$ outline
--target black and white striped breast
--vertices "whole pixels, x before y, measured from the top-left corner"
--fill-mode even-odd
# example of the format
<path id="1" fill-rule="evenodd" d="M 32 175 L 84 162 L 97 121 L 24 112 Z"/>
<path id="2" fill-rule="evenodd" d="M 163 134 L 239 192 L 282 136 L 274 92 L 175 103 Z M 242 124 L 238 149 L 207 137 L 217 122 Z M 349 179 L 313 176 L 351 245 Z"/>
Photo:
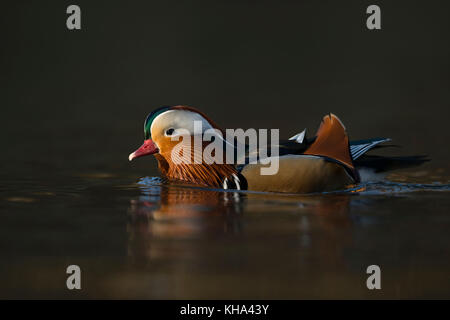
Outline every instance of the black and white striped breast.
<path id="1" fill-rule="evenodd" d="M 226 190 L 247 190 L 248 187 L 247 182 L 244 176 L 239 173 L 235 174 L 232 174 L 232 176 L 224 179 L 222 187 Z"/>

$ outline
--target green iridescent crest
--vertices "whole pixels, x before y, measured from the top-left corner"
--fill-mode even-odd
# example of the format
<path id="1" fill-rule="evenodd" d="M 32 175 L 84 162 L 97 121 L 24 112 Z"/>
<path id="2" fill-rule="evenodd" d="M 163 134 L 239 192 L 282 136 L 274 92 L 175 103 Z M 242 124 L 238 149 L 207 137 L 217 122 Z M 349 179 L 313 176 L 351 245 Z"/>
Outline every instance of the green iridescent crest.
<path id="1" fill-rule="evenodd" d="M 144 132 L 145 140 L 151 139 L 151 126 L 155 118 L 162 113 L 170 109 L 170 107 L 168 106 L 163 106 L 159 108 L 150 113 L 147 117 L 144 123 Z"/>

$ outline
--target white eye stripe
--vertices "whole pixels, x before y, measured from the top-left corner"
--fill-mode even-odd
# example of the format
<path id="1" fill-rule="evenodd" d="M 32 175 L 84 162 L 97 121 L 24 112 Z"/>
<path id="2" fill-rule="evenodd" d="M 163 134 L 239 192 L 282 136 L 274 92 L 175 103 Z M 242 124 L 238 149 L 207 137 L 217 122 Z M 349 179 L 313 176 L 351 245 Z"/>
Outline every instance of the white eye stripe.
<path id="1" fill-rule="evenodd" d="M 154 134 L 153 130 L 155 127 L 164 128 L 173 128 L 177 131 L 175 128 L 183 128 L 188 131 L 192 135 L 195 131 L 195 127 L 194 123 L 197 121 L 201 122 L 203 130 L 213 128 L 211 124 L 204 118 L 198 113 L 186 110 L 178 109 L 176 110 L 169 110 L 162 113 L 155 117 L 150 128 L 150 132 Z M 163 134 L 166 134 L 165 130 Z"/>
<path id="2" fill-rule="evenodd" d="M 164 136 L 168 137 L 172 139 L 172 141 L 179 141 L 179 137 L 187 137 L 191 136 L 190 132 L 188 130 L 181 128 L 177 129 L 174 129 L 172 133 L 173 134 L 168 135 L 167 133 L 167 129 L 164 133 Z"/>

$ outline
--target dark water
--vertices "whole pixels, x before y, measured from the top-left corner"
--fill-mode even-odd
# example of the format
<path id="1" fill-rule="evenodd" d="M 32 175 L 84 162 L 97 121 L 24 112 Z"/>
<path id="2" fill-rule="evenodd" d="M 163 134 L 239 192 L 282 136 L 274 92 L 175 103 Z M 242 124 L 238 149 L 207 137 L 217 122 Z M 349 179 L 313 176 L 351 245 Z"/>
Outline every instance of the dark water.
<path id="1" fill-rule="evenodd" d="M 0 294 L 4 298 L 64 298 L 75 297 L 98 298 L 435 298 L 449 298 L 450 236 L 449 195 L 450 185 L 379 181 L 362 184 L 356 189 L 325 195 L 291 195 L 225 192 L 165 184 L 158 178 L 143 178 L 99 172 L 36 182 L 31 179 L 8 181 L 9 188 L 2 188 L 0 238 L 3 245 L 1 269 L 2 288 Z M 65 268 L 72 263 L 82 268 L 82 291 L 75 293 L 65 289 Z M 365 268 L 374 263 L 382 268 L 382 292 L 367 291 Z M 408 179 L 404 176 L 396 176 L 397 180 Z"/>
<path id="2" fill-rule="evenodd" d="M 1 61 L 0 246 L 0 298 L 412 298 L 450 298 L 450 220 L 449 175 L 450 58 L 448 2 L 431 1 L 427 5 L 409 0 L 382 4 L 383 30 L 371 33 L 364 27 L 367 2 L 288 1 L 274 2 L 233 1 L 184 5 L 164 2 L 130 1 L 127 5 L 105 1 L 79 1 L 83 14 L 82 31 L 70 33 L 65 27 L 65 2 L 42 1 L 33 4 L 11 3 L 1 8 L 2 52 Z M 290 195 L 222 192 L 161 183 L 154 159 L 139 159 L 130 164 L 126 156 L 142 143 L 142 123 L 146 114 L 162 104 L 181 104 L 197 106 L 225 128 L 281 128 L 281 137 L 288 137 L 306 127 L 314 133 L 323 115 L 331 111 L 342 119 L 352 139 L 386 136 L 404 148 L 385 150 L 389 154 L 428 154 L 432 161 L 420 167 L 392 172 L 385 177 L 369 176 L 360 186 L 337 193 L 314 195 Z M 366 267 L 373 264 L 382 267 L 382 290 L 374 292 L 366 289 Z M 82 291 L 66 290 L 66 266 L 78 264 L 82 271 Z"/>

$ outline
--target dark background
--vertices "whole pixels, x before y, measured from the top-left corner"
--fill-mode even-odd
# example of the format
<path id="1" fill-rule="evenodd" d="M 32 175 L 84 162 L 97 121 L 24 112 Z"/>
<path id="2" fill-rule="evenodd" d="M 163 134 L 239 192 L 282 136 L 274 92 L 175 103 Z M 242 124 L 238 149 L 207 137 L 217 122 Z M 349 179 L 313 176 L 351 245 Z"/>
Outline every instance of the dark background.
<path id="1" fill-rule="evenodd" d="M 0 298 L 201 298 L 206 299 L 391 298 L 449 298 L 450 243 L 448 206 L 450 86 L 450 1 L 233 1 L 177 2 L 165 1 L 54 1 L 2 1 L 0 8 L 0 99 L 1 111 L 0 138 Z M 339 195 L 291 196 L 246 194 L 231 203 L 225 193 L 158 183 L 156 161 L 149 156 L 129 163 L 127 155 L 143 142 L 143 120 L 152 109 L 173 103 L 196 106 L 225 128 L 281 128 L 281 137 L 289 137 L 306 127 L 313 135 L 325 113 L 332 112 L 341 117 L 352 139 L 386 136 L 404 149 L 386 149 L 391 154 L 428 154 L 432 160 L 426 165 L 392 173 L 378 184 L 363 184 L 360 192 Z M 366 290 L 366 266 L 379 263 L 383 271 L 381 292 Z M 65 270 L 70 263 L 82 266 L 82 291 L 67 291 Z M 66 7 L 72 3 L 81 6 L 82 30 L 72 32 L 66 28 Z M 366 29 L 366 7 L 372 3 L 381 6 L 382 31 Z M 135 183 L 148 175 L 143 184 Z"/>
<path id="2" fill-rule="evenodd" d="M 1 165 L 4 172 L 33 174 L 47 170 L 81 170 L 111 167 L 120 170 L 141 170 L 149 165 L 147 160 L 128 166 L 127 157 L 143 140 L 142 125 L 145 115 L 160 105 L 186 104 L 200 108 L 225 128 L 281 128 L 281 136 L 287 137 L 307 127 L 312 135 L 325 113 L 333 112 L 342 119 L 352 139 L 386 136 L 405 147 L 402 153 L 430 154 L 434 161 L 429 165 L 446 166 L 448 162 L 450 87 L 449 56 L 450 5 L 447 1 L 216 1 L 186 3 L 167 1 L 43 1 L 35 2 L 12 1 L 1 6 L 1 100 L 2 109 L 1 138 Z M 66 6 L 77 3 L 82 9 L 82 31 L 69 31 L 66 27 Z M 378 3 L 382 12 L 382 30 L 371 31 L 366 28 L 366 7 Z"/>

